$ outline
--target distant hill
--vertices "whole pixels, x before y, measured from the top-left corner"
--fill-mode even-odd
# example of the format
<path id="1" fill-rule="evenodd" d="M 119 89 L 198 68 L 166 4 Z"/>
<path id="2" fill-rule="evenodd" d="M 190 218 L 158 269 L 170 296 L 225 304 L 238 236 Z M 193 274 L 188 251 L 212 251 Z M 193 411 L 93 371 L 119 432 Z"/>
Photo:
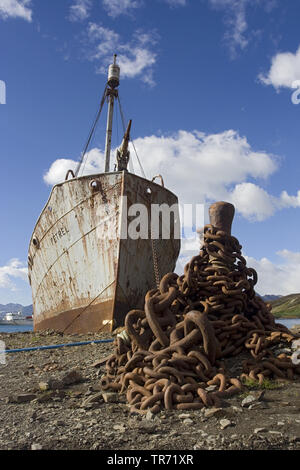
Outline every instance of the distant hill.
<path id="1" fill-rule="evenodd" d="M 272 311 L 273 315 L 277 317 L 296 318 L 300 318 L 300 293 L 296 294 L 290 294 L 285 296 L 281 296 L 273 301 L 269 301 L 272 306 Z"/>
<path id="2" fill-rule="evenodd" d="M 20 311 L 25 315 L 27 316 L 32 315 L 33 311 L 33 307 L 32 305 L 26 306 L 19 304 L 10 303 L 5 305 L 0 304 L 0 313 L 16 313 Z"/>
<path id="3" fill-rule="evenodd" d="M 266 302 L 272 302 L 282 297 L 281 295 L 264 295 L 263 297 L 262 295 L 262 299 Z"/>

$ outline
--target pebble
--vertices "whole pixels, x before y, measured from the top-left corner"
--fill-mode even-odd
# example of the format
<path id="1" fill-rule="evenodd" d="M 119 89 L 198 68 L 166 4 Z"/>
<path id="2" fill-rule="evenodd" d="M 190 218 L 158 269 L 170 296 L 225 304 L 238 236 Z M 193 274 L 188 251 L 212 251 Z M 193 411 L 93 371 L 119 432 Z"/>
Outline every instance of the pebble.
<path id="1" fill-rule="evenodd" d="M 243 407 L 247 407 L 251 404 L 257 401 L 257 398 L 254 396 L 249 394 L 247 397 L 242 400 L 241 406 Z"/>
<path id="2" fill-rule="evenodd" d="M 88 396 L 86 399 L 85 398 L 81 404 L 81 407 L 86 408 L 84 407 L 88 407 L 91 405 L 92 408 L 94 404 L 96 407 L 97 403 L 98 403 L 103 401 L 103 397 L 101 392 Z"/>
<path id="3" fill-rule="evenodd" d="M 155 414 L 152 413 L 150 409 L 149 409 L 146 414 L 145 419 L 146 419 L 150 421 L 154 419 L 155 418 Z"/>
<path id="4" fill-rule="evenodd" d="M 203 413 L 204 415 L 204 417 L 209 418 L 218 414 L 222 413 L 224 410 L 221 408 L 205 408 Z"/>
<path id="5" fill-rule="evenodd" d="M 32 443 L 31 448 L 31 450 L 42 450 L 43 448 L 41 444 L 37 443 Z"/>
<path id="6" fill-rule="evenodd" d="M 42 392 L 49 390 L 50 388 L 49 383 L 47 382 L 40 382 L 38 385 L 40 391 L 44 391 Z"/>
<path id="7" fill-rule="evenodd" d="M 78 383 L 82 381 L 83 379 L 82 375 L 81 374 L 78 369 L 74 369 L 72 370 L 63 376 L 61 380 L 64 385 L 70 385 Z"/>
<path id="8" fill-rule="evenodd" d="M 113 429 L 122 433 L 123 433 L 127 430 L 126 429 L 124 424 L 120 425 L 115 425 L 114 424 Z"/>
<path id="9" fill-rule="evenodd" d="M 181 413 L 183 414 L 179 414 L 178 418 L 181 419 L 186 419 L 191 417 L 191 415 L 186 413 Z"/>
<path id="10" fill-rule="evenodd" d="M 293 341 L 291 345 L 291 349 L 295 350 L 300 349 L 300 339 L 296 339 L 298 340 Z"/>
<path id="11" fill-rule="evenodd" d="M 231 420 L 225 419 L 221 419 L 219 423 L 222 430 L 225 429 L 230 426 L 234 425 L 235 424 L 230 421 Z"/>
<path id="12" fill-rule="evenodd" d="M 183 424 L 188 425 L 189 425 L 194 423 L 192 419 L 188 418 L 187 418 L 183 420 Z"/>
<path id="13" fill-rule="evenodd" d="M 240 412 L 238 413 L 243 412 L 243 409 L 240 407 L 235 406 L 231 406 L 231 409 L 235 412 Z"/>
<path id="14" fill-rule="evenodd" d="M 263 432 L 267 432 L 267 429 L 262 427 L 263 428 L 258 428 L 254 429 L 254 434 L 257 434 Z"/>
<path id="15" fill-rule="evenodd" d="M 28 394 L 23 393 L 25 394 L 21 394 L 11 395 L 6 398 L 6 403 L 25 403 L 30 402 L 37 398 L 38 397 L 34 394 L 32 394 L 26 393 Z"/>
<path id="16" fill-rule="evenodd" d="M 118 403 L 119 401 L 119 395 L 117 393 L 111 392 L 102 392 L 102 396 L 105 403 Z"/>

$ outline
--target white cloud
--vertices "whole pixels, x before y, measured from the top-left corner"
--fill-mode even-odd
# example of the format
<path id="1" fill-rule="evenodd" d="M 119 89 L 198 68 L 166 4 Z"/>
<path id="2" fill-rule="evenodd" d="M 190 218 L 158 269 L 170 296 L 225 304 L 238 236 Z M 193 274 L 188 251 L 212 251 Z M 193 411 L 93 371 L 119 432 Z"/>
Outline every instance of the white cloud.
<path id="1" fill-rule="evenodd" d="M 12 278 L 18 278 L 24 281 L 28 282 L 28 273 L 27 269 L 21 261 L 15 258 L 9 261 L 7 265 L 0 267 L 0 288 L 6 288 L 12 290 L 16 289 L 15 285 L 12 280 Z"/>
<path id="2" fill-rule="evenodd" d="M 253 7 L 253 4 L 263 7 L 267 13 L 270 13 L 271 11 L 277 4 L 276 0 L 208 0 L 209 4 L 214 8 L 225 12 L 224 20 L 227 30 L 224 36 L 225 41 L 229 48 L 231 58 L 235 58 L 239 50 L 244 50 L 247 46 L 252 36 L 257 34 L 257 31 L 249 30 L 247 19 L 247 7 Z"/>
<path id="3" fill-rule="evenodd" d="M 147 33 L 140 30 L 136 31 L 129 42 L 123 43 L 119 34 L 113 30 L 95 23 L 90 23 L 87 31 L 89 42 L 89 50 L 88 55 L 91 60 L 100 63 L 96 70 L 100 73 L 107 74 L 107 67 L 112 62 L 113 54 L 117 52 L 118 56 L 117 61 L 121 68 L 121 77 L 130 78 L 138 77 L 148 84 L 153 85 L 154 83 L 152 76 L 153 72 L 153 67 L 156 62 L 156 54 L 152 49 L 157 41 L 157 36 L 155 32 Z"/>
<path id="4" fill-rule="evenodd" d="M 90 10 L 92 5 L 92 1 L 90 0 L 75 0 L 73 4 L 71 5 L 70 10 L 69 17 L 70 21 L 76 22 L 77 21 L 82 21 L 88 18 L 90 14 Z"/>
<path id="5" fill-rule="evenodd" d="M 44 182 L 49 185 L 54 185 L 63 182 L 67 173 L 68 169 L 75 171 L 79 162 L 70 159 L 62 158 L 54 161 L 47 172 L 43 175 Z M 85 162 L 80 171 L 79 176 L 83 174 L 96 174 L 103 171 L 104 161 L 104 154 L 99 149 L 95 148 L 88 151 L 86 155 L 84 161 Z"/>
<path id="6" fill-rule="evenodd" d="M 114 18 L 121 15 L 125 14 L 129 15 L 128 14 L 132 12 L 132 10 L 136 9 L 142 6 L 142 1 L 140 0 L 102 0 L 102 3 L 104 8 L 107 12 L 108 15 Z"/>
<path id="7" fill-rule="evenodd" d="M 199 204 L 219 200 L 225 200 L 233 203 L 240 214 L 248 220 L 261 221 L 273 215 L 277 211 L 288 207 L 300 208 L 300 189 L 296 196 L 289 195 L 285 190 L 278 196 L 271 195 L 264 189 L 250 180 L 264 181 L 278 169 L 278 158 L 266 152 L 253 150 L 245 137 L 241 137 L 236 131 L 230 130 L 217 134 L 207 135 L 198 131 L 190 132 L 181 130 L 174 134 L 167 136 L 149 136 L 135 139 L 134 144 L 147 176 L 150 180 L 154 175 L 162 174 L 167 187 L 178 195 L 181 204 Z M 52 184 L 63 181 L 67 170 L 76 168 L 76 162 L 68 159 L 59 159 L 54 162 L 49 170 L 44 176 L 45 183 Z M 92 149 L 87 156 L 84 174 L 103 172 L 104 162 L 104 154 L 97 149 Z M 131 156 L 135 163 L 135 155 L 131 148 Z M 112 168 L 115 151 L 112 150 Z"/>
<path id="8" fill-rule="evenodd" d="M 259 78 L 261 82 L 267 85 L 272 85 L 276 89 L 284 87 L 292 89 L 295 88 L 292 83 L 300 79 L 300 45 L 298 49 L 295 53 L 288 52 L 278 53 L 272 58 L 270 70 L 268 71 L 267 75 L 260 74 Z"/>
<path id="9" fill-rule="evenodd" d="M 276 253 L 283 259 L 278 263 L 272 263 L 269 259 L 265 258 L 258 260 L 252 257 L 245 256 L 247 263 L 247 265 L 252 267 L 258 272 L 258 282 L 255 288 L 259 294 L 264 295 L 269 294 L 276 295 L 287 295 L 293 293 L 298 293 L 300 289 L 300 252 L 293 252 L 285 249 Z"/>
<path id="10" fill-rule="evenodd" d="M 189 132 L 182 130 L 171 136 L 152 136 L 136 139 L 135 146 L 146 170 L 148 176 L 159 173 L 163 174 L 169 188 L 180 195 L 181 202 L 190 203 L 194 202 L 202 203 L 208 200 L 221 200 L 230 198 L 235 185 L 245 182 L 249 178 L 267 178 L 277 169 L 277 162 L 275 157 L 265 152 L 256 152 L 252 150 L 246 138 L 240 136 L 236 131 L 230 130 L 217 134 L 206 135 L 197 131 Z"/>
<path id="11" fill-rule="evenodd" d="M 11 18 L 21 18 L 30 22 L 32 21 L 32 11 L 31 6 L 32 0 L 0 0 L 0 18 L 6 19 Z"/>
<path id="12" fill-rule="evenodd" d="M 254 220 L 261 221 L 273 215 L 277 208 L 276 199 L 270 195 L 262 188 L 252 183 L 247 182 L 245 183 L 241 183 L 236 185 L 229 198 L 230 200 L 242 215 L 249 220 Z"/>
<path id="13" fill-rule="evenodd" d="M 248 44 L 248 39 L 245 34 L 248 28 L 248 25 L 246 19 L 246 9 L 248 0 L 208 0 L 211 6 L 225 11 L 225 22 L 227 29 L 224 38 L 229 47 L 230 52 L 232 59 L 236 56 L 238 49 L 243 50 Z"/>

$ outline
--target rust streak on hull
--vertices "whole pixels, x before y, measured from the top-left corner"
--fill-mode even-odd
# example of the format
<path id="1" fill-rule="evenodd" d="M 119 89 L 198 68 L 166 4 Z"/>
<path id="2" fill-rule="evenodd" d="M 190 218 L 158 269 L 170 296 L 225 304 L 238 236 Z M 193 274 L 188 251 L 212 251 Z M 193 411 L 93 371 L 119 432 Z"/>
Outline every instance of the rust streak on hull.
<path id="1" fill-rule="evenodd" d="M 122 239 L 121 234 L 125 217 L 125 223 L 129 221 L 125 209 L 121 203 L 122 196 L 127 196 L 128 205 L 135 203 L 145 204 L 149 210 L 152 203 L 157 204 L 167 203 L 170 207 L 178 202 L 174 194 L 157 184 L 127 172 L 115 172 L 77 178 L 54 186 L 48 201 L 39 218 L 30 242 L 28 261 L 28 268 L 33 297 L 34 325 L 35 330 L 52 329 L 65 332 L 80 333 L 110 330 L 123 324 L 124 318 L 129 309 L 141 306 L 146 291 L 155 286 L 151 239 Z M 180 240 L 172 238 L 168 240 L 158 240 L 156 244 L 161 276 L 173 270 L 180 250 Z M 96 189 L 90 184 L 96 182 Z M 148 197 L 151 189 L 151 201 Z"/>

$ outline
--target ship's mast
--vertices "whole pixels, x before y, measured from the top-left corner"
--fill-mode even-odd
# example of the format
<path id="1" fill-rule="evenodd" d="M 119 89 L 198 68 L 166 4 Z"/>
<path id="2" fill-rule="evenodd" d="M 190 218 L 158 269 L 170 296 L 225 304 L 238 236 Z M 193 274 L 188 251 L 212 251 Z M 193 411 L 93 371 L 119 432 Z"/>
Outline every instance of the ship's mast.
<path id="1" fill-rule="evenodd" d="M 105 172 L 110 172 L 110 156 L 111 148 L 112 128 L 113 116 L 114 104 L 114 100 L 118 98 L 118 92 L 117 88 L 119 85 L 120 71 L 120 67 L 116 63 L 116 59 L 117 55 L 115 53 L 113 64 L 109 65 L 107 88 L 106 95 L 108 99 L 108 106 L 107 125 L 106 132 L 105 155 Z"/>

